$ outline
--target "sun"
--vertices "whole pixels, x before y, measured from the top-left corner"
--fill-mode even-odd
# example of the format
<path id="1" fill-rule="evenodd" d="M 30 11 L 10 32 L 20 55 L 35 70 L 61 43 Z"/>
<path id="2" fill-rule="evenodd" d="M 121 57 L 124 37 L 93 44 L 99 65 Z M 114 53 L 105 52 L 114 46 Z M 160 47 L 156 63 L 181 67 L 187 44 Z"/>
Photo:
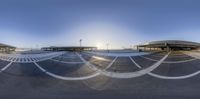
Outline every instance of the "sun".
<path id="1" fill-rule="evenodd" d="M 96 45 L 97 48 L 100 49 L 102 48 L 102 43 L 98 42 Z"/>

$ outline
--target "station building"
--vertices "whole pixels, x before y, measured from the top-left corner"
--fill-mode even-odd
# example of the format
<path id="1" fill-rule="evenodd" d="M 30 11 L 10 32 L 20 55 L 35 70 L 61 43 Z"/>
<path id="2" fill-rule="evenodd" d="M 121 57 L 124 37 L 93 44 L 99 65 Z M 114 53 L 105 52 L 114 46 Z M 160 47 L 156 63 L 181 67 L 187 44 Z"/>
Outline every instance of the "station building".
<path id="1" fill-rule="evenodd" d="M 164 50 L 168 51 L 173 50 L 196 50 L 200 49 L 200 43 L 188 41 L 174 40 L 166 40 L 162 41 L 154 41 L 143 44 L 137 46 L 137 50 L 142 51 L 147 51 L 160 50 Z"/>
<path id="2" fill-rule="evenodd" d="M 97 50 L 97 47 L 85 46 L 80 46 L 82 47 L 78 46 L 66 46 L 58 47 L 53 46 L 49 47 L 45 47 L 41 48 L 41 50 L 46 51 L 90 51 Z"/>
<path id="3" fill-rule="evenodd" d="M 16 47 L 9 45 L 0 43 L 0 50 L 1 54 L 3 52 L 10 52 L 15 51 Z"/>

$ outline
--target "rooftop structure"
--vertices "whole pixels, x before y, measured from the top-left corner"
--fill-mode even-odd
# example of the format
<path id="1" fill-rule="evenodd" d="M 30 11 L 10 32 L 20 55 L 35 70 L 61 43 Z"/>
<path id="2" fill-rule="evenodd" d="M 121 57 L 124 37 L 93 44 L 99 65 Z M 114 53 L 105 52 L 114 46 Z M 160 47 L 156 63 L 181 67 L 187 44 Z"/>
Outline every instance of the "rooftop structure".
<path id="1" fill-rule="evenodd" d="M 140 50 L 191 50 L 200 48 L 200 43 L 188 41 L 174 40 L 166 40 L 162 41 L 154 41 L 150 42 L 140 45 L 137 46 L 137 49 Z"/>
<path id="2" fill-rule="evenodd" d="M 6 52 L 15 51 L 16 47 L 9 45 L 0 43 L 0 52 Z"/>

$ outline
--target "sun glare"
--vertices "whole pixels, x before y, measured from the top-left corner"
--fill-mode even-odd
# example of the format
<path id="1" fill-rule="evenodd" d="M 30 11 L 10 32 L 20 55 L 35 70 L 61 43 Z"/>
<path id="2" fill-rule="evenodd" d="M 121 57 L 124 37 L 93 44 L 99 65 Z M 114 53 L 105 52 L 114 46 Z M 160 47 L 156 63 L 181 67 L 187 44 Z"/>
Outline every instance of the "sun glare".
<path id="1" fill-rule="evenodd" d="M 96 46 L 98 49 L 102 49 L 102 43 L 98 42 L 96 45 Z"/>

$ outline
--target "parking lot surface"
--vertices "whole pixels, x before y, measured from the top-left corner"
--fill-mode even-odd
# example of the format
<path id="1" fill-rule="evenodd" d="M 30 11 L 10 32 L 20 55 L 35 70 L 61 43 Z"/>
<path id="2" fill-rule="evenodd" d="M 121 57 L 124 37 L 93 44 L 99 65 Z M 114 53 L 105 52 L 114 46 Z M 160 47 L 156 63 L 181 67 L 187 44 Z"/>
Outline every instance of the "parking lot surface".
<path id="1" fill-rule="evenodd" d="M 86 52 L 59 52 L 37 53 L 32 54 L 30 53 L 16 56 L 15 54 L 11 55 L 1 54 L 0 61 L 0 99 L 95 99 L 144 99 L 199 99 L 200 83 L 200 61 L 198 58 L 184 52 L 177 52 L 173 51 L 171 52 L 162 52 L 146 54 L 138 54 L 134 56 L 132 54 L 128 55 L 119 55 L 109 56 Z"/>

